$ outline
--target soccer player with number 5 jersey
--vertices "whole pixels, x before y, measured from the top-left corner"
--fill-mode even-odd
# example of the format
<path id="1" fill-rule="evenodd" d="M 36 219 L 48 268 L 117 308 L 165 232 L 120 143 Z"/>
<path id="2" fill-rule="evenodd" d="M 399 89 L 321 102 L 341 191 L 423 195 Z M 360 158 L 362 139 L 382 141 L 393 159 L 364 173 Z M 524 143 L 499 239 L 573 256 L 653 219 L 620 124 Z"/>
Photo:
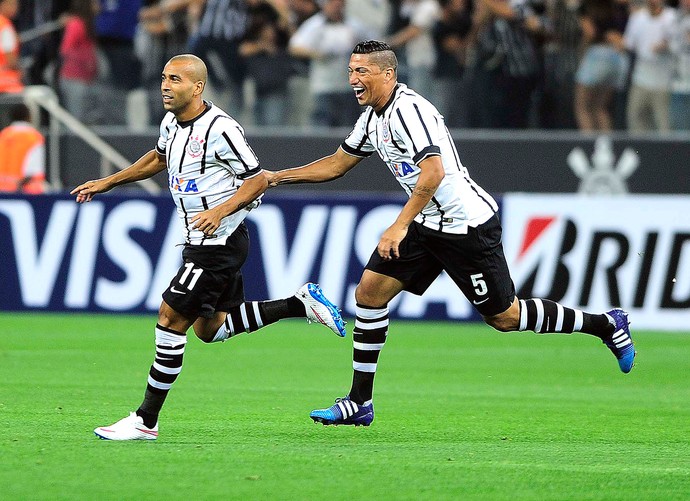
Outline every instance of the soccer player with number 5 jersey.
<path id="1" fill-rule="evenodd" d="M 315 410 L 309 415 L 313 420 L 328 425 L 370 425 L 374 418 L 373 385 L 379 354 L 386 341 L 389 324 L 388 303 L 403 290 L 421 295 L 443 270 L 447 273 L 489 325 L 502 332 L 531 330 L 540 333 L 586 333 L 600 338 L 616 357 L 621 371 L 627 373 L 632 369 L 635 351 L 629 328 L 628 313 L 617 308 L 603 314 L 593 314 L 570 308 L 546 299 L 518 299 L 501 244 L 501 227 L 494 199 L 472 179 L 459 157 L 443 117 L 430 102 L 397 80 L 397 57 L 388 45 L 377 40 L 356 44 L 347 69 L 350 85 L 359 104 L 366 107 L 349 135 L 335 153 L 300 167 L 273 172 L 264 171 L 270 185 L 323 182 L 343 176 L 364 158 L 376 152 L 409 197 L 397 218 L 383 233 L 365 268 L 355 292 L 356 318 L 353 333 L 353 378 L 350 392 L 329 408 Z"/>

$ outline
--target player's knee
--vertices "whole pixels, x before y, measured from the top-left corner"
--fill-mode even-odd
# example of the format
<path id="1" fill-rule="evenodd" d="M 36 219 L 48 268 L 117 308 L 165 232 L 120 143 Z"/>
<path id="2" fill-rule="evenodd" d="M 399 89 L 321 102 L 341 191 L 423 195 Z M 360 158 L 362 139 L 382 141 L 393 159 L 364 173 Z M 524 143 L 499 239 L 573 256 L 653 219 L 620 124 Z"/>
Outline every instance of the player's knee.
<path id="1" fill-rule="evenodd" d="M 200 318 L 193 324 L 193 330 L 197 338 L 198 338 L 205 343 L 211 343 L 217 340 L 217 335 L 220 330 L 225 330 L 225 326 L 223 324 L 223 318 L 214 319 Z"/>
<path id="2" fill-rule="evenodd" d="M 495 315 L 497 316 L 485 317 L 484 318 L 485 323 L 500 332 L 511 332 L 517 330 L 517 325 L 514 319 L 509 316 L 505 315 Z"/>
<path id="3" fill-rule="evenodd" d="M 381 300 L 377 295 L 373 289 L 361 283 L 356 287 L 355 294 L 355 299 L 357 304 L 361 305 L 365 305 L 373 307 L 378 307 Z"/>
<path id="4" fill-rule="evenodd" d="M 200 332 L 195 329 L 194 328 L 194 332 L 197 338 L 201 340 L 202 342 L 207 343 L 212 343 L 213 339 L 214 339 L 215 333 L 214 332 L 210 332 L 202 331 Z"/>

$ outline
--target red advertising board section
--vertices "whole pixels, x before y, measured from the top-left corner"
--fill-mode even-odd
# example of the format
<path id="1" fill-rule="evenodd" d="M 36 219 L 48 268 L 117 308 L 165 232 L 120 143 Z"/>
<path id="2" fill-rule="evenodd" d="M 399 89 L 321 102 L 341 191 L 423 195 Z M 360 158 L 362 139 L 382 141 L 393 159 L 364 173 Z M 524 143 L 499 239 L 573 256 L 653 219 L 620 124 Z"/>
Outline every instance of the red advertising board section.
<path id="1" fill-rule="evenodd" d="M 504 246 L 520 297 L 548 297 L 587 311 L 603 311 L 619 305 L 628 310 L 636 328 L 690 330 L 690 196 L 653 196 L 587 197 L 572 195 L 506 194 L 503 199 Z M 7 311 L 68 311 L 156 313 L 163 292 L 180 263 L 182 229 L 169 197 L 107 195 L 80 206 L 69 196 L 53 195 L 31 197 L 0 196 L 0 229 L 6 237 L 0 243 L 4 264 L 0 269 L 0 309 Z M 269 192 L 263 204 L 249 214 L 247 221 L 252 239 L 250 256 L 244 268 L 247 299 L 279 298 L 289 296 L 306 281 L 317 281 L 348 317 L 354 316 L 354 287 L 382 231 L 393 222 L 405 198 L 297 191 L 290 195 Z M 392 317 L 413 319 L 479 320 L 475 312 L 448 277 L 442 274 L 422 298 L 404 293 L 391 306 Z"/>

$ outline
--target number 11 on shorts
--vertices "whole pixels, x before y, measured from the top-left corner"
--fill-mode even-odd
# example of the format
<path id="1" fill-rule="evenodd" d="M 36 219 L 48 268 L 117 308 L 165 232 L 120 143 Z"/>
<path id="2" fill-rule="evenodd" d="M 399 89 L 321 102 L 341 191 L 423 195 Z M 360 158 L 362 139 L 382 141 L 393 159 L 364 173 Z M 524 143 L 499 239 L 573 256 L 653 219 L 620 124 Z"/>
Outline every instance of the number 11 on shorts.
<path id="1" fill-rule="evenodd" d="M 180 285 L 185 286 L 188 290 L 192 291 L 200 277 L 203 272 L 203 268 L 194 268 L 194 263 L 190 262 L 184 264 L 185 270 L 181 276 L 179 281 Z M 186 282 L 190 279 L 188 284 Z"/>

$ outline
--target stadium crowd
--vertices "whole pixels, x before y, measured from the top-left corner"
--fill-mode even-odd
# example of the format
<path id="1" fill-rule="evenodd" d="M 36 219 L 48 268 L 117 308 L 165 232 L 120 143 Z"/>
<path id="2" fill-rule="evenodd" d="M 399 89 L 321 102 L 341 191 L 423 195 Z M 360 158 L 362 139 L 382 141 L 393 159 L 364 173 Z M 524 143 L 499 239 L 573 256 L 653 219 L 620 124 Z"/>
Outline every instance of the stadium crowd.
<path id="1" fill-rule="evenodd" d="M 174 54 L 190 52 L 203 58 L 210 68 L 209 97 L 248 126 L 351 126 L 359 110 L 347 80 L 346 69 L 353 46 L 362 39 L 385 39 L 400 55 L 399 79 L 429 98 L 445 116 L 449 127 L 657 131 L 690 130 L 690 0 L 622 0 L 0 0 L 0 39 L 2 43 L 0 92 L 17 91 L 1 85 L 5 76 L 19 70 L 24 84 L 48 84 L 57 90 L 63 105 L 86 124 L 149 126 L 162 119 L 158 84 L 161 66 Z M 14 68 L 7 66 L 17 49 L 20 55 Z"/>

